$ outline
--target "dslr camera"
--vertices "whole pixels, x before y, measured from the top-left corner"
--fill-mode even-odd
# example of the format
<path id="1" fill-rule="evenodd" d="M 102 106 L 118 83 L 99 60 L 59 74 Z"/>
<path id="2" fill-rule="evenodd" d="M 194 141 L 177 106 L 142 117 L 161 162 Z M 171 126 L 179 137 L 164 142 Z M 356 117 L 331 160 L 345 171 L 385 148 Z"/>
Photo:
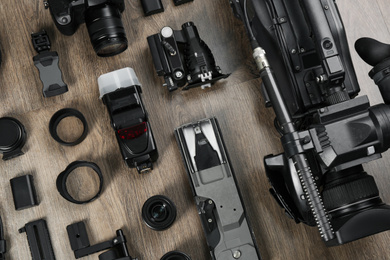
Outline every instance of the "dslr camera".
<path id="1" fill-rule="evenodd" d="M 270 192 L 293 220 L 312 226 L 317 226 L 323 239 L 327 246 L 339 245 L 390 229 L 390 207 L 381 200 L 377 186 L 373 177 L 364 171 L 362 164 L 379 158 L 390 146 L 390 46 L 367 38 L 359 39 L 355 45 L 356 50 L 365 61 L 374 67 L 370 75 L 379 87 L 385 103 L 371 107 L 367 96 L 356 97 L 360 90 L 351 58 L 344 27 L 335 0 L 239 0 L 230 2 L 236 16 L 244 22 L 254 51 L 253 55 L 259 68 L 262 81 L 262 89 L 267 107 L 273 107 L 276 115 L 275 126 L 281 135 L 284 153 L 266 156 L 264 162 L 267 175 L 272 187 Z"/>
<path id="2" fill-rule="evenodd" d="M 56 26 L 60 32 L 66 35 L 73 35 L 76 31 L 80 24 L 85 22 L 87 27 L 91 42 L 97 55 L 103 57 L 113 56 L 117 54 L 121 53 L 127 49 L 128 44 L 125 32 L 121 18 L 121 14 L 125 8 L 124 0 L 46 0 L 45 7 L 50 9 L 51 14 Z"/>

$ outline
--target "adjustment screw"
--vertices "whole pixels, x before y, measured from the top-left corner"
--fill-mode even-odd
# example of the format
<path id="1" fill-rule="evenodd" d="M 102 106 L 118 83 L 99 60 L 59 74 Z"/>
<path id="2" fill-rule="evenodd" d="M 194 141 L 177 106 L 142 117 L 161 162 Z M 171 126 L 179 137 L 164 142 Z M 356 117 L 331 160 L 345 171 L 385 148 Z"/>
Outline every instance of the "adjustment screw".
<path id="1" fill-rule="evenodd" d="M 239 259 L 241 256 L 241 251 L 238 250 L 233 253 L 233 257 L 236 259 Z"/>
<path id="2" fill-rule="evenodd" d="M 207 220 L 209 221 L 207 222 L 212 223 L 212 219 L 211 218 Z"/>
<path id="3" fill-rule="evenodd" d="M 208 200 L 208 202 L 209 204 L 213 204 L 213 201 L 212 200 Z"/>
<path id="4" fill-rule="evenodd" d="M 291 52 L 293 54 L 297 53 L 296 52 L 296 49 L 292 49 Z"/>
<path id="5" fill-rule="evenodd" d="M 43 3 L 46 10 L 47 9 L 49 8 L 49 4 L 48 1 L 44 1 Z"/>
<path id="6" fill-rule="evenodd" d="M 328 4 L 327 6 L 326 4 L 324 7 L 325 10 L 328 10 L 329 8 Z"/>

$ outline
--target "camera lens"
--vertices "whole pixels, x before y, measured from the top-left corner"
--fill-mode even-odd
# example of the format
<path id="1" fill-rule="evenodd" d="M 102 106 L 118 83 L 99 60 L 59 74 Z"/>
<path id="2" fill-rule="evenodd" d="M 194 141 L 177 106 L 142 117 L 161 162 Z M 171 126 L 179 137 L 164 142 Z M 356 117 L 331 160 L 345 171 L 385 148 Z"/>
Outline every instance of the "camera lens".
<path id="1" fill-rule="evenodd" d="M 171 251 L 164 255 L 160 260 L 191 260 L 191 258 L 186 254 L 182 252 L 178 251 Z"/>
<path id="2" fill-rule="evenodd" d="M 177 213 L 176 212 L 176 208 L 172 201 L 166 197 L 161 195 L 157 195 L 150 198 L 144 203 L 142 210 L 142 217 L 147 226 L 155 230 L 159 231 L 164 230 L 171 226 L 176 218 Z"/>
<path id="3" fill-rule="evenodd" d="M 377 186 L 373 177 L 364 172 L 362 166 L 357 166 L 352 168 L 338 172 L 328 173 L 327 174 L 323 191 L 323 197 L 324 205 L 333 218 L 339 217 L 359 211 L 378 206 L 378 205 L 382 204 Z"/>
<path id="4" fill-rule="evenodd" d="M 121 18 L 121 14 L 119 10 L 114 6 L 107 4 L 101 6 L 88 8 L 85 14 L 85 19 L 88 30 L 93 47 L 98 56 L 105 57 L 112 56 L 120 53 L 126 50 L 128 45 L 126 35 Z"/>

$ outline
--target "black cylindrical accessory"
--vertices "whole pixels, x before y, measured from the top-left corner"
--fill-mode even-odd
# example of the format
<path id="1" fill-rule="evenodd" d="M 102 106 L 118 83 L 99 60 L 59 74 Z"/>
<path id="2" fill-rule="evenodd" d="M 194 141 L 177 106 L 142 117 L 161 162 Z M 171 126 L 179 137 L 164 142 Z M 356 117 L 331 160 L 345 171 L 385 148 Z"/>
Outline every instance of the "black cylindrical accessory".
<path id="1" fill-rule="evenodd" d="M 50 133 L 54 140 L 55 140 L 61 144 L 67 146 L 73 146 L 78 144 L 82 142 L 86 137 L 88 133 L 88 125 L 86 120 L 82 113 L 75 109 L 70 108 L 66 108 L 58 111 L 53 115 L 49 123 L 49 129 Z M 80 137 L 76 140 L 72 142 L 67 142 L 63 140 L 59 137 L 57 132 L 57 128 L 60 122 L 67 117 L 75 117 L 79 119 L 82 123 L 83 125 L 83 131 Z"/>
<path id="2" fill-rule="evenodd" d="M 167 229 L 172 225 L 176 218 L 177 212 L 176 207 L 172 201 L 168 198 L 159 194 L 148 199 L 144 204 L 142 210 L 142 217 L 146 225 L 152 229 L 157 231 L 161 231 Z"/>
<path id="3" fill-rule="evenodd" d="M 123 24 L 121 19 L 121 15 L 120 10 L 116 7 L 109 4 L 104 5 L 95 7 L 88 8 L 85 13 L 85 20 L 91 41 L 94 49 L 98 56 L 105 57 L 112 56 L 120 53 L 126 50 L 128 46 L 128 42 L 126 36 Z"/>
<path id="4" fill-rule="evenodd" d="M 103 176 L 101 171 L 99 167 L 95 163 L 84 161 L 75 161 L 67 166 L 67 168 L 62 172 L 61 172 L 57 178 L 56 183 L 57 189 L 61 196 L 70 202 L 77 204 L 85 204 L 93 201 L 99 197 L 102 191 L 103 187 Z M 67 187 L 67 180 L 69 176 L 75 169 L 79 168 L 80 167 L 88 167 L 95 171 L 99 178 L 100 183 L 99 185 L 98 192 L 91 198 L 87 200 L 83 201 L 77 200 L 72 197 L 69 193 Z"/>
<path id="5" fill-rule="evenodd" d="M 24 127 L 21 122 L 14 118 L 8 117 L 0 118 L 0 151 L 3 155 L 3 160 L 7 160 L 24 154 L 21 149 L 24 145 L 26 141 L 26 132 Z"/>
<path id="6" fill-rule="evenodd" d="M 182 252 L 178 251 L 172 251 L 167 253 L 159 260 L 191 260 L 191 258 L 186 254 Z"/>

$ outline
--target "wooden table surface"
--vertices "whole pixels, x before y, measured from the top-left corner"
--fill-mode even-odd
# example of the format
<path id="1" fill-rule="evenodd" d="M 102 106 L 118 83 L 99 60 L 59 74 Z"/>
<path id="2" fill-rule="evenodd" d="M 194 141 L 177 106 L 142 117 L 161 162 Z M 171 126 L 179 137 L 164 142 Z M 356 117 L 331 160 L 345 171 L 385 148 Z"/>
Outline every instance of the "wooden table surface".
<path id="1" fill-rule="evenodd" d="M 390 259 L 389 231 L 338 247 L 327 248 L 321 240 L 317 229 L 298 224 L 287 218 L 268 192 L 269 186 L 262 162 L 264 155 L 282 152 L 278 133 L 273 128 L 273 111 L 264 107 L 257 70 L 251 57 L 251 51 L 241 22 L 234 17 L 227 0 L 199 0 L 177 7 L 169 0 L 162 0 L 166 12 L 145 18 L 139 0 L 127 0 L 123 20 L 130 46 L 126 52 L 111 58 L 100 58 L 95 55 L 84 24 L 72 37 L 62 35 L 55 27 L 48 10 L 45 11 L 42 0 L 0 0 L 0 41 L 3 60 L 0 70 L 0 116 L 13 116 L 25 125 L 28 135 L 23 156 L 7 161 L 0 161 L 0 211 L 4 221 L 5 234 L 8 245 L 7 259 L 31 259 L 26 236 L 17 231 L 28 222 L 42 218 L 47 220 L 56 259 L 74 259 L 66 231 L 66 225 L 85 219 L 92 244 L 113 238 L 116 229 L 123 228 L 131 255 L 140 259 L 157 260 L 168 251 L 179 250 L 187 253 L 195 260 L 210 259 L 204 236 L 180 153 L 173 132 L 174 127 L 206 117 L 217 116 L 255 234 L 263 259 Z M 160 156 L 152 173 L 142 175 L 124 165 L 106 109 L 99 99 L 97 79 L 100 75 L 124 67 L 134 67 L 143 88 L 143 100 L 148 111 Z M 167 25 L 177 29 L 186 21 L 193 21 L 197 26 L 203 39 L 213 51 L 216 61 L 223 71 L 233 75 L 206 90 L 194 89 L 186 92 L 178 91 L 170 94 L 162 85 L 162 79 L 156 76 L 146 38 Z M 390 18 L 389 0 L 339 0 L 338 4 L 346 27 L 353 60 L 363 94 L 367 94 L 372 104 L 382 103 L 382 99 L 377 88 L 367 74 L 370 69 L 355 53 L 352 46 L 357 38 L 367 36 L 390 43 Z M 102 170 L 105 178 L 104 191 L 99 199 L 87 205 L 74 205 L 63 199 L 56 190 L 55 181 L 59 173 L 75 160 L 95 161 Z M 36 54 L 31 43 L 30 33 L 47 29 L 52 42 L 52 49 L 59 53 L 61 69 L 70 91 L 58 97 L 46 98 L 42 97 L 42 85 L 32 59 Z M 49 120 L 56 111 L 66 107 L 76 108 L 84 114 L 91 129 L 85 141 L 74 147 L 64 147 L 50 137 L 48 127 Z M 153 231 L 144 224 L 141 217 L 141 206 L 151 195 L 163 194 L 172 199 L 178 208 L 178 218 L 170 229 L 160 232 Z M 15 212 L 9 179 L 26 174 L 33 175 L 40 203 L 38 207 Z M 390 203 L 390 154 L 384 154 L 383 158 L 365 165 L 365 169 L 375 177 L 382 199 Z M 92 174 L 76 181 L 81 197 L 93 192 L 95 186 Z M 65 135 L 77 131 L 77 122 L 71 120 L 63 124 Z M 82 259 L 98 259 L 97 254 Z"/>

